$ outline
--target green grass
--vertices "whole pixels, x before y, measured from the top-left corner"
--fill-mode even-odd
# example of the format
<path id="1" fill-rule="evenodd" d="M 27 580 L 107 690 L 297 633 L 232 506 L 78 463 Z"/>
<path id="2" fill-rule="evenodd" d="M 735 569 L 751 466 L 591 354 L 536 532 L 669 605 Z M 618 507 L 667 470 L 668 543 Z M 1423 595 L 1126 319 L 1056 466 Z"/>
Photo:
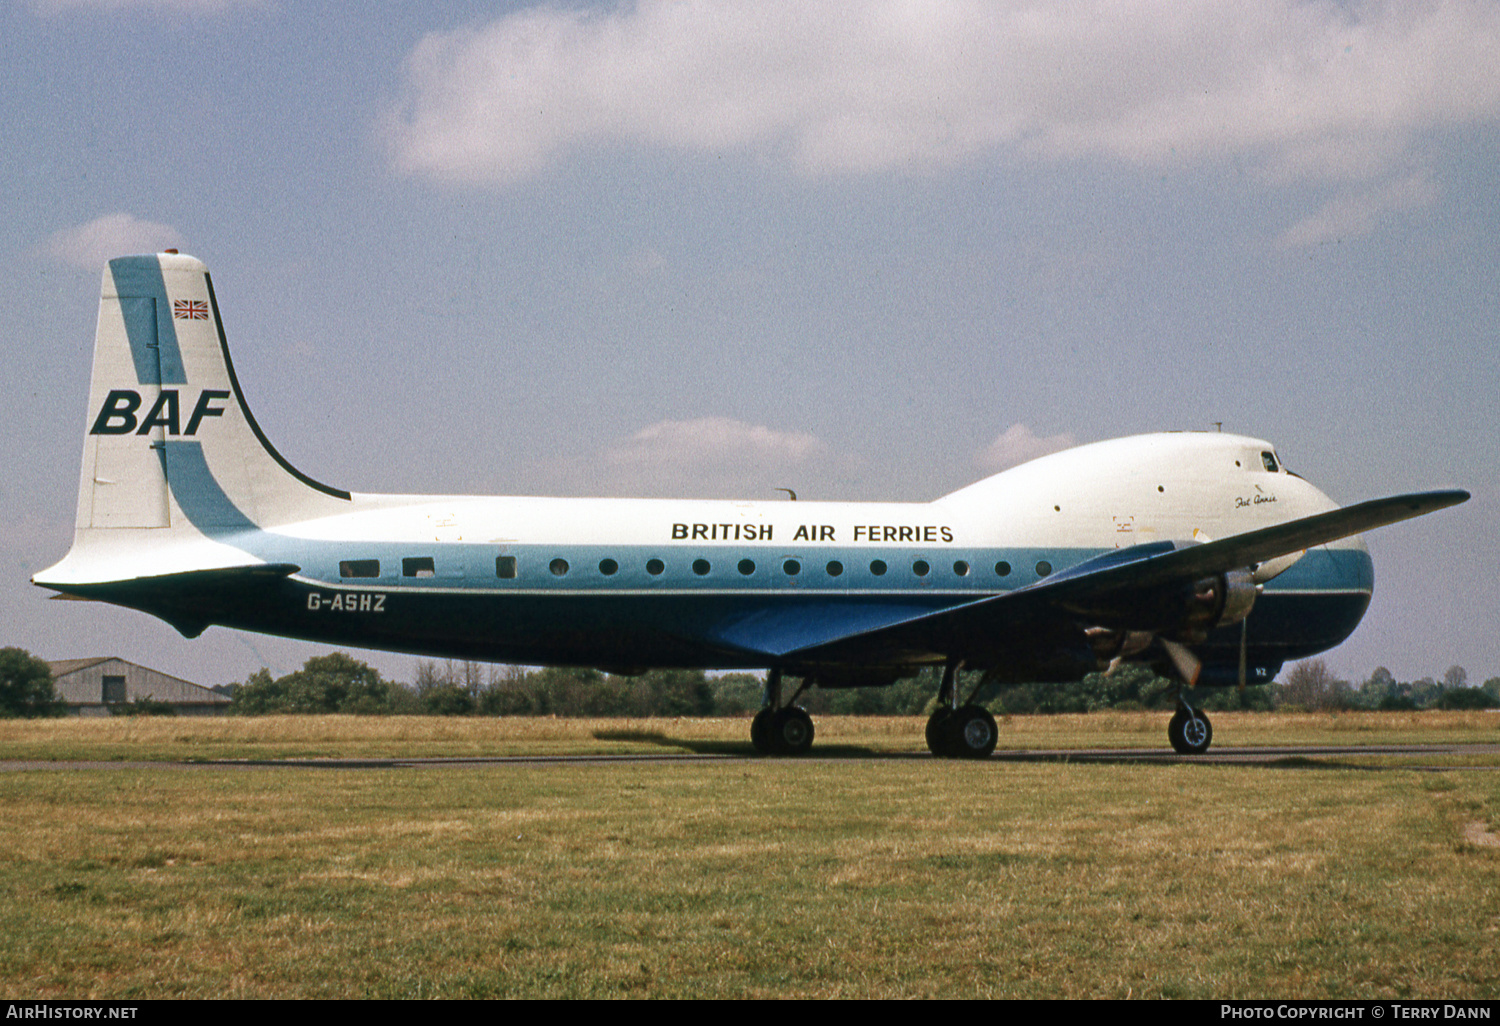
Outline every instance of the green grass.
<path id="1" fill-rule="evenodd" d="M 0 977 L 6 997 L 426 997 L 745 996 L 1494 998 L 1500 991 L 1500 773 L 1485 768 L 1444 772 L 1214 765 L 1117 765 L 857 759 L 392 769 L 228 768 L 19 771 L 0 774 Z M 639 734 L 671 732 L 672 724 L 634 725 Z"/>

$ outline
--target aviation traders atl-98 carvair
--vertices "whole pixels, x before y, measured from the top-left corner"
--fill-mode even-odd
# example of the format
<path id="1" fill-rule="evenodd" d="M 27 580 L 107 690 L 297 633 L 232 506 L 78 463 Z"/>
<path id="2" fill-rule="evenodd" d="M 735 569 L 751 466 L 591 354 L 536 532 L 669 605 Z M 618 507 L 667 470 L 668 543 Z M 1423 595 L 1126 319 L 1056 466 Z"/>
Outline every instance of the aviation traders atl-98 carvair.
<path id="1" fill-rule="evenodd" d="M 1357 533 L 1461 503 L 1469 494 L 1455 490 L 1402 495 L 1340 508 L 1310 483 L 1285 468 L 1269 443 L 1226 433 L 1166 433 L 1106 441 L 1043 457 L 926 503 L 761 502 L 355 494 L 325 485 L 297 471 L 273 448 L 250 413 L 235 378 L 208 269 L 193 257 L 170 252 L 113 259 L 104 273 L 74 541 L 68 556 L 33 580 L 66 596 L 109 602 L 154 614 L 191 638 L 214 624 L 303 639 L 453 658 L 636 671 L 651 668 L 768 669 L 765 707 L 752 721 L 752 741 L 764 753 L 801 754 L 813 743 L 813 721 L 794 703 L 804 687 L 883 686 L 930 665 L 945 668 L 927 743 L 938 756 L 985 757 L 997 742 L 994 718 L 957 688 L 960 667 L 984 671 L 983 681 L 1069 681 L 1124 660 L 1148 661 L 1184 684 L 1168 735 L 1178 752 L 1203 752 L 1212 738 L 1208 717 L 1188 703 L 1192 687 L 1270 682 L 1283 663 L 1337 646 L 1356 628 L 1371 599 L 1374 567 Z"/>

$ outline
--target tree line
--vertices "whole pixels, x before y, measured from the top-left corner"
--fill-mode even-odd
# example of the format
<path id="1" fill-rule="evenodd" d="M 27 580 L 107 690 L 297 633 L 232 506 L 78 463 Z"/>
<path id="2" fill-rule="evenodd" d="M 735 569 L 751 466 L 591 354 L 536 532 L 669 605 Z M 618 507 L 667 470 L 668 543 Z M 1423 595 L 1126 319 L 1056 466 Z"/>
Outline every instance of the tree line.
<path id="1" fill-rule="evenodd" d="M 762 706 L 763 677 L 748 672 L 711 675 L 700 670 L 655 670 L 629 677 L 583 668 L 530 668 L 455 661 L 418 661 L 411 683 L 387 680 L 375 669 L 343 652 L 309 658 L 300 669 L 277 678 L 263 667 L 244 681 L 214 688 L 230 697 L 232 715 L 317 714 L 608 717 L 731 717 L 752 714 Z M 1320 658 L 1294 664 L 1275 683 L 1244 688 L 1201 689 L 1196 702 L 1207 711 L 1469 709 L 1500 707 L 1500 676 L 1472 686 L 1463 667 L 1451 666 L 1442 677 L 1401 683 L 1383 666 L 1358 684 L 1337 678 Z M 1113 674 L 1093 673 L 1074 683 L 993 685 L 980 689 L 980 673 L 960 674 L 961 700 L 970 696 L 998 715 L 1084 713 L 1105 710 L 1172 710 L 1175 684 L 1141 665 L 1126 665 Z M 940 670 L 932 668 L 886 687 L 803 691 L 795 701 L 815 715 L 926 715 L 935 708 Z M 18 648 L 0 649 L 0 717 L 65 715 L 66 707 L 56 696 L 48 664 Z M 117 715 L 171 715 L 169 703 L 125 702 L 110 710 Z"/>
<path id="2" fill-rule="evenodd" d="M 343 653 L 310 658 L 302 669 L 275 680 L 264 668 L 243 683 L 220 688 L 234 700 L 230 711 L 244 715 L 299 712 L 503 716 L 614 717 L 697 717 L 750 715 L 763 706 L 763 676 L 744 672 L 711 675 L 701 670 L 653 670 L 637 676 L 619 676 L 588 668 L 530 668 L 455 661 L 420 661 L 411 684 L 383 680 L 375 670 Z M 1500 708 L 1500 676 L 1471 687 L 1463 667 L 1451 666 L 1442 679 L 1399 682 L 1382 666 L 1358 686 L 1336 678 L 1321 659 L 1294 664 L 1277 683 L 1240 688 L 1199 689 L 1195 702 L 1208 711 L 1294 711 Z M 959 690 L 998 714 L 1015 715 L 1095 712 L 1102 710 L 1170 710 L 1175 707 L 1175 683 L 1140 665 L 1127 665 L 1112 673 L 1091 673 L 1078 682 L 993 685 L 981 688 L 981 673 L 960 674 Z M 807 689 L 795 701 L 814 715 L 928 715 L 935 707 L 941 670 L 932 668 L 883 688 Z"/>

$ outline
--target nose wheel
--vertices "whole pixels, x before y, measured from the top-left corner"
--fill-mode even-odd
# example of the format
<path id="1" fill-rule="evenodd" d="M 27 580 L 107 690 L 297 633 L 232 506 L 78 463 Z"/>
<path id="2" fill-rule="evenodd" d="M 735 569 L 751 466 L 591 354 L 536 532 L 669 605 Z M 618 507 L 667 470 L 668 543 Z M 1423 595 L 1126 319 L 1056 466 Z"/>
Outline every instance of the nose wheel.
<path id="1" fill-rule="evenodd" d="M 1168 735 L 1172 747 L 1177 753 L 1195 755 L 1202 754 L 1207 751 L 1212 740 L 1212 725 L 1206 713 L 1181 703 L 1168 725 Z"/>

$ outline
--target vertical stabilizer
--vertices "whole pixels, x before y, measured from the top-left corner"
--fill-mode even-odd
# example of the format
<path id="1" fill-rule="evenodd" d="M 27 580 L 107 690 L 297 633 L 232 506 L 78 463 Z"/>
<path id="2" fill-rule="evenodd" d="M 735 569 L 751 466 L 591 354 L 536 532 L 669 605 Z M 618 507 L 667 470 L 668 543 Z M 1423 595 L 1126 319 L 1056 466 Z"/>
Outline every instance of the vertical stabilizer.
<path id="1" fill-rule="evenodd" d="M 211 282 L 205 265 L 193 257 L 171 253 L 114 258 L 103 275 L 73 548 L 66 561 L 36 579 L 88 577 L 81 565 L 104 556 L 114 565 L 123 546 L 159 546 L 191 538 L 228 540 L 235 534 L 346 510 L 349 494 L 318 483 L 289 465 L 264 437 L 244 401 L 232 367 Z"/>

